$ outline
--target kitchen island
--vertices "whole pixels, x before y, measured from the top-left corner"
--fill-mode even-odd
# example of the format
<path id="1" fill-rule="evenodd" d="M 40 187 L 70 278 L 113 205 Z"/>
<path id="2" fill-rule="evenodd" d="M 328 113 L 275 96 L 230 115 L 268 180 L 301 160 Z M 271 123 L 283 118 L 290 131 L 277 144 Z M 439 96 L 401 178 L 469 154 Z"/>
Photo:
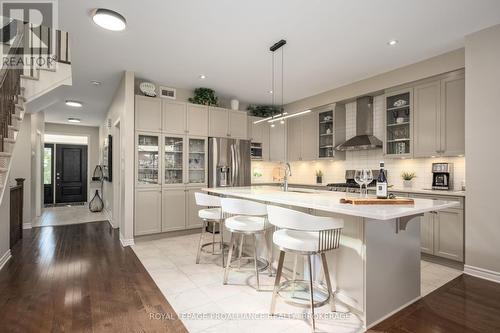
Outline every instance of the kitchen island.
<path id="1" fill-rule="evenodd" d="M 345 198 L 346 193 L 315 190 L 290 188 L 288 192 L 283 192 L 278 186 L 251 186 L 253 187 L 217 188 L 208 188 L 203 191 L 226 197 L 233 197 L 257 201 L 303 211 L 315 215 L 342 218 L 344 222 L 340 249 L 326 253 L 332 282 L 336 291 L 335 298 L 346 305 L 363 320 L 365 330 L 420 298 L 420 217 L 423 213 L 455 207 L 458 202 L 423 199 L 415 199 L 414 205 L 373 205 L 365 206 L 345 204 L 340 203 L 340 199 Z M 321 279 L 321 274 L 316 274 L 316 280 Z M 357 194 L 347 194 L 352 197 Z"/>

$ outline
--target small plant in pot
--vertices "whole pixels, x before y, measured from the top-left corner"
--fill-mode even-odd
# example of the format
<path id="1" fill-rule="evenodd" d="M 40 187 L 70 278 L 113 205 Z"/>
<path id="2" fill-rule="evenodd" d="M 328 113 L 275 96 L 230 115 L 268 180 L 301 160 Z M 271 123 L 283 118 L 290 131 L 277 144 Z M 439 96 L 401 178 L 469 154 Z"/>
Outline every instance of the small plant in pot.
<path id="1" fill-rule="evenodd" d="M 190 103 L 197 104 L 212 106 L 217 106 L 218 104 L 218 99 L 216 95 L 215 96 L 215 91 L 209 88 L 204 88 L 200 87 L 202 88 L 196 88 L 194 91 L 194 97 L 189 98 L 188 100 Z"/>
<path id="2" fill-rule="evenodd" d="M 412 180 L 417 177 L 416 176 L 415 172 L 403 172 L 401 175 L 403 182 L 404 187 L 409 188 L 413 187 L 412 186 Z"/>
<path id="3" fill-rule="evenodd" d="M 317 184 L 321 184 L 322 183 L 323 173 L 321 170 L 317 170 L 316 173 L 316 180 Z"/>

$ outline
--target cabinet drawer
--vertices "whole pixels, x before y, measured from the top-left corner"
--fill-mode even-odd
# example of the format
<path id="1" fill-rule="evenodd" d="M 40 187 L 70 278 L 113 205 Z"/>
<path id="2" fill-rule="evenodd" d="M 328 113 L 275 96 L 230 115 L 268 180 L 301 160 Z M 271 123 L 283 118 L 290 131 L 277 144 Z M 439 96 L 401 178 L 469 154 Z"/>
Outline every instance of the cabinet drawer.
<path id="1" fill-rule="evenodd" d="M 455 201 L 459 203 L 459 206 L 453 207 L 451 208 L 454 209 L 463 209 L 464 207 L 464 200 L 462 197 L 444 196 L 433 195 L 415 194 L 410 194 L 410 197 L 415 198 L 429 199 L 434 200 L 451 201 Z"/>

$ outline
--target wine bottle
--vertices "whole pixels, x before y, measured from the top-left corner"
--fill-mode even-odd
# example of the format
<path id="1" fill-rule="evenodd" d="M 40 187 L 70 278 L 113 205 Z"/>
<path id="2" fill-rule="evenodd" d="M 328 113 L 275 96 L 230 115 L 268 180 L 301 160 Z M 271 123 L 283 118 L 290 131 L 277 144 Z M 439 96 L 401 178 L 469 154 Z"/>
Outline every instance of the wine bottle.
<path id="1" fill-rule="evenodd" d="M 377 198 L 382 199 L 386 199 L 388 198 L 388 194 L 387 179 L 384 169 L 384 163 L 382 160 L 380 163 L 380 171 L 377 179 L 376 186 L 376 194 Z"/>

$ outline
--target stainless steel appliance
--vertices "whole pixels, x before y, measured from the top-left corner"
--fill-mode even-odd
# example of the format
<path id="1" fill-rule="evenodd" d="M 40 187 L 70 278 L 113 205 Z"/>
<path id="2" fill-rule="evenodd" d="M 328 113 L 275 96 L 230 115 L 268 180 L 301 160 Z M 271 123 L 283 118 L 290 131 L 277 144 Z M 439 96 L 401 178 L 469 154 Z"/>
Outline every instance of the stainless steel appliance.
<path id="1" fill-rule="evenodd" d="M 453 163 L 432 163 L 432 174 L 433 172 L 432 181 L 432 189 L 437 190 L 448 190 L 453 189 Z"/>
<path id="2" fill-rule="evenodd" d="M 251 168 L 250 141 L 246 140 L 231 139 L 225 138 L 209 138 L 209 187 L 216 187 L 251 186 Z"/>
<path id="3" fill-rule="evenodd" d="M 263 156 L 262 155 L 262 143 L 252 142 L 251 143 L 251 159 L 254 160 L 262 160 Z"/>
<path id="4" fill-rule="evenodd" d="M 360 189 L 359 185 L 355 182 L 354 178 L 355 174 L 355 170 L 345 170 L 345 183 L 331 183 L 326 186 L 332 191 L 344 192 L 355 193 L 359 193 Z M 372 170 L 373 175 L 374 179 L 368 186 L 369 190 L 371 188 L 375 191 L 376 182 L 376 178 L 377 180 L 379 174 L 379 170 Z"/>
<path id="5" fill-rule="evenodd" d="M 364 150 L 382 148 L 382 141 L 373 135 L 373 97 L 369 96 L 367 96 L 356 99 L 356 136 L 337 146 L 335 149 L 339 151 L 345 151 Z"/>

